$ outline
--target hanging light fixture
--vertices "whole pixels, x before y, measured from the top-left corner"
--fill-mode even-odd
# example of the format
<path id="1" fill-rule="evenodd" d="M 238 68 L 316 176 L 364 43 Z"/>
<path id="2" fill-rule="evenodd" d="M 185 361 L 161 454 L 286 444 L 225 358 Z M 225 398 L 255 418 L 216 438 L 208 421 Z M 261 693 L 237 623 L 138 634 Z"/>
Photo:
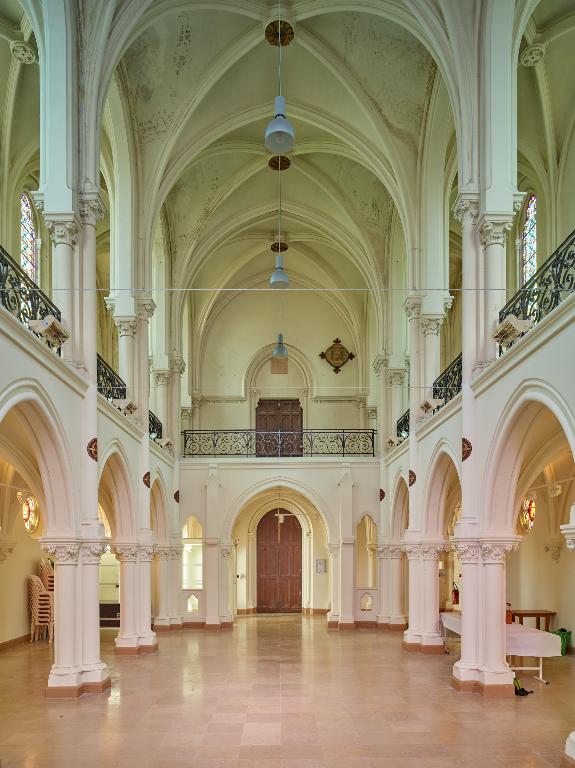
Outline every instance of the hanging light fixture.
<path id="1" fill-rule="evenodd" d="M 288 351 L 283 341 L 283 333 L 278 333 L 278 339 L 273 351 L 272 356 L 275 359 L 284 359 L 288 357 Z"/>
<path id="2" fill-rule="evenodd" d="M 286 101 L 282 93 L 281 67 L 282 63 L 282 47 L 293 39 L 293 29 L 290 37 L 284 40 L 282 36 L 282 27 L 286 27 L 281 18 L 281 0 L 278 0 L 277 40 L 278 44 L 278 94 L 274 102 L 274 117 L 266 127 L 264 139 L 266 148 L 274 154 L 284 154 L 292 150 L 295 142 L 295 132 L 293 127 L 286 116 Z M 291 29 L 288 24 L 287 28 Z"/>

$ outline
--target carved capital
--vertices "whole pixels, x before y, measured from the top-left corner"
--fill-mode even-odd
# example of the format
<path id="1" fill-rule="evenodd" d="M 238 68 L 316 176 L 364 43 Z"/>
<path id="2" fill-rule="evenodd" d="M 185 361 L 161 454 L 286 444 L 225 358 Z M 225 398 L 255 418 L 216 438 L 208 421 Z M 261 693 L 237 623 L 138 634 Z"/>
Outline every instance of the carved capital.
<path id="1" fill-rule="evenodd" d="M 454 548 L 459 558 L 462 563 L 479 563 L 481 552 L 481 545 L 477 542 L 454 542 Z"/>
<path id="2" fill-rule="evenodd" d="M 181 356 L 175 356 L 170 358 L 169 365 L 171 371 L 181 376 L 182 376 L 185 371 L 186 366 L 184 360 Z"/>
<path id="3" fill-rule="evenodd" d="M 389 386 L 396 386 L 401 387 L 404 383 L 407 371 L 403 368 L 391 368 L 387 370 L 388 380 Z"/>
<path id="4" fill-rule="evenodd" d="M 181 560 L 183 550 L 183 546 L 173 546 L 171 547 L 170 548 L 170 558 L 173 560 Z"/>
<path id="5" fill-rule="evenodd" d="M 45 219 L 46 228 L 54 245 L 66 245 L 71 247 L 77 244 L 79 228 L 77 222 L 73 219 L 65 220 L 55 219 L 46 214 Z"/>
<path id="6" fill-rule="evenodd" d="M 481 547 L 482 561 L 485 563 L 504 563 L 509 553 L 518 549 L 519 545 L 519 541 L 505 541 L 501 542 L 482 542 Z"/>
<path id="7" fill-rule="evenodd" d="M 421 546 L 418 544 L 402 544 L 401 549 L 406 555 L 409 561 L 420 560 L 421 554 Z"/>
<path id="8" fill-rule="evenodd" d="M 147 322 L 152 318 L 156 307 L 155 303 L 151 297 L 147 296 L 145 297 L 141 297 L 137 299 L 137 314 L 138 318 Z"/>
<path id="9" fill-rule="evenodd" d="M 124 545 L 117 544 L 112 547 L 112 552 L 120 562 L 137 562 L 138 556 L 138 546 L 130 544 Z"/>
<path id="10" fill-rule="evenodd" d="M 140 562 L 150 562 L 153 560 L 155 553 L 155 547 L 151 545 L 140 545 L 138 554 Z"/>
<path id="11" fill-rule="evenodd" d="M 100 196 L 99 192 L 94 192 L 90 193 L 84 193 L 80 195 L 80 216 L 83 224 L 86 225 L 95 227 L 97 222 L 98 221 L 103 219 L 105 214 L 105 209 Z"/>
<path id="12" fill-rule="evenodd" d="M 416 294 L 411 294 L 413 295 L 408 295 L 403 304 L 407 317 L 409 321 L 419 319 L 421 316 L 421 297 Z"/>
<path id="13" fill-rule="evenodd" d="M 227 547 L 221 547 L 220 550 L 220 556 L 223 560 L 227 560 L 230 558 L 231 554 L 231 547 L 225 546 Z"/>
<path id="14" fill-rule="evenodd" d="M 157 560 L 161 560 L 166 561 L 170 558 L 170 548 L 163 546 L 156 546 L 154 549 L 154 555 Z"/>
<path id="15" fill-rule="evenodd" d="M 137 326 L 137 322 L 135 317 L 114 317 L 114 323 L 118 329 L 120 337 L 127 337 L 125 336 L 134 337 L 135 335 Z"/>
<path id="16" fill-rule="evenodd" d="M 339 544 L 335 544 L 331 543 L 327 545 L 327 546 L 331 559 L 333 559 L 337 558 L 340 549 Z"/>
<path id="17" fill-rule="evenodd" d="M 484 217 L 480 223 L 480 239 L 481 243 L 484 247 L 488 247 L 492 245 L 496 245 L 505 246 L 508 233 L 511 228 L 513 217 L 510 216 L 504 217 L 490 218 Z"/>
<path id="18" fill-rule="evenodd" d="M 444 318 L 443 315 L 430 314 L 421 316 L 421 328 L 424 336 L 431 335 L 439 335 L 441 326 Z"/>
<path id="19" fill-rule="evenodd" d="M 479 213 L 479 202 L 477 196 L 468 196 L 460 194 L 457 198 L 453 207 L 452 210 L 454 218 L 460 222 L 462 226 L 469 225 L 474 226 L 476 225 Z"/>
<path id="20" fill-rule="evenodd" d="M 435 544 L 423 544 L 421 547 L 421 556 L 423 560 L 432 561 L 438 561 L 440 553 L 444 551 L 447 545 L 443 543 L 437 543 Z"/>
<path id="21" fill-rule="evenodd" d="M 54 559 L 56 563 L 67 564 L 74 564 L 78 562 L 78 556 L 80 547 L 78 543 L 72 542 L 53 542 L 43 541 L 41 544 L 41 549 Z"/>
<path id="22" fill-rule="evenodd" d="M 549 553 L 553 561 L 559 563 L 562 550 L 562 542 L 551 542 L 546 544 L 544 548 L 545 552 Z"/>
<path id="23" fill-rule="evenodd" d="M 376 376 L 380 376 L 380 375 L 385 368 L 387 364 L 387 360 L 385 356 L 380 354 L 381 355 L 377 355 L 373 361 L 372 366 Z"/>
<path id="24" fill-rule="evenodd" d="M 169 371 L 154 371 L 154 378 L 156 386 L 166 386 L 169 384 L 170 376 Z"/>
<path id="25" fill-rule="evenodd" d="M 100 559 L 106 548 L 106 542 L 95 541 L 93 542 L 84 542 L 81 546 L 81 558 L 83 564 L 97 565 L 100 563 Z"/>

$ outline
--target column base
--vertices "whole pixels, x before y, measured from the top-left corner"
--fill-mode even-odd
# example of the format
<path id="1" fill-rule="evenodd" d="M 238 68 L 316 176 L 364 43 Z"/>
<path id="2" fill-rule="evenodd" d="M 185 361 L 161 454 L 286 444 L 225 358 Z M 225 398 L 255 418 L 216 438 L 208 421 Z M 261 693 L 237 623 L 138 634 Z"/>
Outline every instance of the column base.
<path id="1" fill-rule="evenodd" d="M 415 642 L 409 642 L 404 639 L 402 645 L 404 650 L 415 653 L 419 653 L 421 650 L 421 643 Z"/>
<path id="2" fill-rule="evenodd" d="M 408 626 L 407 622 L 403 621 L 402 623 L 396 623 L 390 620 L 388 627 L 390 631 L 404 632 L 407 630 Z"/>
<path id="3" fill-rule="evenodd" d="M 205 621 L 200 621 L 188 622 L 184 621 L 182 629 L 205 629 Z"/>
<path id="4" fill-rule="evenodd" d="M 332 620 L 328 620 L 327 624 L 327 628 L 330 629 L 337 630 L 338 628 L 338 621 L 336 620 L 330 621 Z"/>
<path id="5" fill-rule="evenodd" d="M 85 694 L 98 693 L 103 693 L 111 689 L 111 679 L 108 677 L 100 682 L 85 682 L 76 686 L 48 686 L 45 693 L 46 698 L 55 699 L 76 699 Z"/>
<path id="6" fill-rule="evenodd" d="M 565 746 L 565 754 L 563 757 L 563 765 L 568 766 L 575 765 L 575 730 L 567 738 Z"/>
<path id="7" fill-rule="evenodd" d="M 355 620 L 354 624 L 356 629 L 377 629 L 378 625 L 376 621 L 360 620 Z"/>
<path id="8" fill-rule="evenodd" d="M 110 680 L 107 665 L 101 662 L 84 666 L 82 674 L 82 686 L 101 686 L 108 680 L 108 685 L 100 689 L 100 692 L 110 686 Z"/>
<path id="9" fill-rule="evenodd" d="M 356 623 L 353 617 L 340 617 L 338 623 L 338 630 L 348 630 L 355 629 Z"/>
<path id="10" fill-rule="evenodd" d="M 148 654 L 155 653 L 158 649 L 158 643 L 154 641 L 154 643 L 138 645 L 137 650 L 137 655 L 144 654 Z"/>
<path id="11" fill-rule="evenodd" d="M 430 644 L 422 642 L 420 648 L 420 653 L 428 655 L 445 655 L 445 650 L 443 644 L 440 645 L 436 644 Z"/>
<path id="12" fill-rule="evenodd" d="M 513 684 L 496 684 L 487 685 L 478 680 L 461 680 L 452 676 L 451 682 L 451 686 L 456 690 L 460 692 L 465 692 L 478 693 L 483 696 L 491 698 L 509 698 L 514 696 L 514 688 Z"/>
<path id="13" fill-rule="evenodd" d="M 181 630 L 183 627 L 183 620 L 182 616 L 179 616 L 175 617 L 170 617 L 170 628 L 173 630 Z"/>
<path id="14" fill-rule="evenodd" d="M 376 625 L 377 630 L 388 631 L 389 629 L 389 622 L 385 621 L 378 621 Z"/>
<path id="15" fill-rule="evenodd" d="M 222 629 L 221 624 L 219 620 L 215 621 L 211 620 L 213 621 L 206 621 L 204 625 L 204 629 L 212 631 L 218 631 Z"/>
<path id="16" fill-rule="evenodd" d="M 421 652 L 425 654 L 443 654 L 445 651 L 443 637 L 438 634 L 430 634 L 428 635 L 422 635 L 421 640 Z"/>

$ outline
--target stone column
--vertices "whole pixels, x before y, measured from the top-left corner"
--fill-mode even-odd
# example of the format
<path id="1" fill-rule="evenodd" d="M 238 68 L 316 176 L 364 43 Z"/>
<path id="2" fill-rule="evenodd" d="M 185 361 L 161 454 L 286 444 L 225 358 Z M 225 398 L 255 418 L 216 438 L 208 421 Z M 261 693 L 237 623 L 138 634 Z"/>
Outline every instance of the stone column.
<path id="1" fill-rule="evenodd" d="M 157 650 L 157 638 L 151 627 L 152 622 L 151 613 L 151 565 L 154 554 L 154 547 L 149 545 L 140 545 L 138 549 L 138 583 L 137 587 L 138 601 L 138 653 L 150 653 Z"/>
<path id="2" fill-rule="evenodd" d="M 170 373 L 167 371 L 154 371 L 154 379 L 156 390 L 156 414 L 162 423 L 162 434 L 163 438 L 168 437 L 169 432 L 168 415 L 168 387 L 170 379 Z"/>
<path id="3" fill-rule="evenodd" d="M 339 609 L 339 619 L 338 628 L 341 630 L 355 628 L 355 621 L 354 610 L 355 598 L 354 557 L 355 537 L 341 537 L 340 540 L 339 596 L 340 600 Z"/>
<path id="4" fill-rule="evenodd" d="M 421 594 L 422 604 L 421 617 L 422 615 L 421 652 L 431 654 L 444 654 L 443 636 L 439 628 L 439 572 L 438 559 L 445 546 L 443 543 L 427 543 L 421 546 L 422 566 L 422 590 Z"/>
<path id="5" fill-rule="evenodd" d="M 75 321 L 76 313 L 76 296 L 74 274 L 74 249 L 78 241 L 79 223 L 74 214 L 54 214 L 44 213 L 44 220 L 53 245 L 52 258 L 52 299 L 61 312 L 62 322 L 70 334 L 69 338 L 62 347 L 62 355 L 65 360 L 77 364 L 79 358 L 77 355 L 81 341 L 77 336 L 79 329 Z M 38 200 L 35 207 L 39 207 Z"/>
<path id="6" fill-rule="evenodd" d="M 423 596 L 422 595 L 422 571 L 421 548 L 419 544 L 407 544 L 402 547 L 407 556 L 409 568 L 409 589 L 408 612 L 408 628 L 404 633 L 404 649 L 412 651 L 420 651 L 422 636 L 422 621 L 421 617 Z"/>
<path id="7" fill-rule="evenodd" d="M 513 214 L 484 214 L 479 222 L 481 243 L 484 248 L 484 321 L 480 359 L 480 366 L 485 367 L 497 358 L 497 344 L 492 337 L 495 329 L 499 322 L 499 312 L 506 300 L 506 240 L 514 218 Z"/>
<path id="8" fill-rule="evenodd" d="M 403 611 L 403 601 L 404 553 L 401 545 L 392 545 L 388 546 L 389 558 L 389 630 L 402 631 L 407 628 L 406 618 Z"/>
<path id="9" fill-rule="evenodd" d="M 247 581 L 246 588 L 246 607 L 250 613 L 256 612 L 257 602 L 257 531 L 248 531 L 247 538 L 246 567 L 246 577 Z"/>
<path id="10" fill-rule="evenodd" d="M 207 629 L 221 629 L 219 601 L 220 593 L 219 582 L 220 574 L 219 551 L 220 541 L 216 538 L 205 538 L 203 552 L 204 556 L 203 565 L 203 589 L 205 601 L 206 621 L 205 625 Z"/>
<path id="11" fill-rule="evenodd" d="M 377 620 L 377 629 L 389 629 L 390 598 L 389 581 L 389 546 L 384 545 L 377 548 L 377 552 L 379 563 L 379 610 Z"/>
<path id="12" fill-rule="evenodd" d="M 120 630 L 115 640 L 117 654 L 138 654 L 137 607 L 137 574 L 138 546 L 134 544 L 117 544 L 112 546 L 112 550 L 120 564 Z"/>
<path id="13" fill-rule="evenodd" d="M 137 360 L 136 364 L 137 374 L 135 385 L 135 392 L 137 396 L 138 414 L 138 419 L 146 433 L 146 440 L 149 426 L 149 390 L 150 382 L 148 344 L 148 326 L 155 309 L 155 305 L 152 299 L 148 297 L 138 299 L 136 342 L 135 349 Z"/>
<path id="14" fill-rule="evenodd" d="M 408 320 L 409 328 L 410 382 L 409 380 L 410 392 L 410 433 L 413 434 L 415 427 L 415 423 L 420 413 L 419 407 L 420 403 L 421 387 L 422 380 L 421 375 L 421 333 L 420 329 L 421 313 L 421 297 L 417 294 L 410 294 L 404 302 L 404 306 Z"/>
<path id="15" fill-rule="evenodd" d="M 169 607 L 170 625 L 172 629 L 182 629 L 183 625 L 183 620 L 181 604 L 182 576 L 182 555 L 183 549 L 181 545 L 177 545 L 170 547 L 169 572 Z"/>
<path id="16" fill-rule="evenodd" d="M 182 408 L 181 410 L 182 430 L 191 430 L 193 421 L 193 413 L 192 408 Z"/>
<path id="17" fill-rule="evenodd" d="M 483 600 L 483 612 L 480 624 L 482 631 L 482 662 L 480 668 L 479 681 L 484 693 L 496 693 L 495 685 L 502 692 L 513 694 L 512 684 L 514 675 L 506 660 L 506 625 L 505 621 L 506 603 L 506 557 L 508 553 L 518 548 L 518 541 L 482 541 L 481 546 L 482 567 L 481 572 L 481 592 Z M 491 687 L 491 691 L 485 691 L 487 687 Z"/>
<path id="18" fill-rule="evenodd" d="M 302 610 L 304 614 L 311 614 L 313 610 L 313 579 L 314 567 L 312 541 L 311 531 L 303 529 L 302 532 L 302 559 L 303 563 L 302 574 Z"/>
<path id="19" fill-rule="evenodd" d="M 423 335 L 424 353 L 424 375 L 423 380 L 424 388 L 420 393 L 416 404 L 420 405 L 425 399 L 430 400 L 433 396 L 433 383 L 440 373 L 440 331 L 443 320 L 443 315 L 433 314 L 427 314 L 421 316 L 420 324 Z M 445 395 L 440 394 L 440 399 Z"/>
<path id="20" fill-rule="evenodd" d="M 219 612 L 220 626 L 223 628 L 230 628 L 233 626 L 232 613 L 230 609 L 231 568 L 231 559 L 233 544 L 230 542 L 221 545 L 219 550 L 220 558 L 219 563 L 220 567 L 219 580 Z"/>
<path id="21" fill-rule="evenodd" d="M 164 631 L 170 628 L 169 603 L 169 592 L 170 588 L 169 571 L 170 548 L 163 546 L 156 546 L 154 552 L 156 562 L 157 588 L 157 613 L 154 619 L 154 630 L 159 631 Z"/>
<path id="22" fill-rule="evenodd" d="M 83 611 L 82 622 L 82 685 L 84 692 L 102 692 L 111 686 L 107 665 L 101 661 L 100 654 L 99 578 L 99 569 L 101 556 L 105 549 L 105 542 L 99 541 L 88 542 L 84 541 L 81 546 L 82 604 Z"/>
<path id="23" fill-rule="evenodd" d="M 126 384 L 128 398 L 136 402 L 136 397 L 134 391 L 134 343 L 136 334 L 137 320 L 135 316 L 130 317 L 114 317 L 114 322 L 118 329 L 119 337 L 119 374 Z"/>
<path id="24" fill-rule="evenodd" d="M 81 618 L 77 612 L 78 600 L 77 587 L 78 583 L 77 574 L 79 542 L 56 542 L 44 541 L 40 546 L 54 561 L 55 582 L 54 591 L 54 661 L 48 679 L 47 697 L 63 697 L 76 698 L 81 694 L 82 674 L 81 660 L 79 656 L 81 645 Z"/>
<path id="25" fill-rule="evenodd" d="M 328 548 L 330 557 L 329 564 L 330 596 L 330 610 L 328 614 L 328 628 L 336 629 L 339 623 L 340 613 L 339 588 L 340 579 L 339 578 L 339 544 L 329 543 Z"/>
<path id="26" fill-rule="evenodd" d="M 461 654 L 453 669 L 452 685 L 459 690 L 475 690 L 477 684 L 480 654 L 480 642 L 481 628 L 479 582 L 479 574 L 481 555 L 481 548 L 478 541 L 456 541 L 455 547 L 460 560 L 462 577 L 460 598 L 461 612 Z"/>
<path id="27" fill-rule="evenodd" d="M 169 364 L 171 375 L 168 424 L 168 431 L 167 435 L 172 439 L 176 453 L 178 454 L 181 441 L 181 433 L 182 429 L 181 416 L 181 383 L 182 377 L 185 371 L 185 363 L 181 355 L 170 356 Z"/>
<path id="28" fill-rule="evenodd" d="M 402 402 L 403 400 L 403 392 L 406 370 L 402 368 L 387 369 L 387 382 L 390 389 L 390 419 L 389 436 L 396 436 L 397 426 L 397 422 L 403 414 Z"/>

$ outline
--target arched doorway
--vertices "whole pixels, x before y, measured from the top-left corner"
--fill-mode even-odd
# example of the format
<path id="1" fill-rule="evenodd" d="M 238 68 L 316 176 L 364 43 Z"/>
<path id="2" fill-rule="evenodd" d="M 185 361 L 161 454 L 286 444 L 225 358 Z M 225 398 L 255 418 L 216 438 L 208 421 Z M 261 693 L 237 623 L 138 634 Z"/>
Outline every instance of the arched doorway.
<path id="1" fill-rule="evenodd" d="M 302 611 L 302 529 L 297 517 L 285 509 L 280 508 L 271 510 L 262 517 L 257 528 L 257 609 L 259 613 L 294 613 Z"/>

